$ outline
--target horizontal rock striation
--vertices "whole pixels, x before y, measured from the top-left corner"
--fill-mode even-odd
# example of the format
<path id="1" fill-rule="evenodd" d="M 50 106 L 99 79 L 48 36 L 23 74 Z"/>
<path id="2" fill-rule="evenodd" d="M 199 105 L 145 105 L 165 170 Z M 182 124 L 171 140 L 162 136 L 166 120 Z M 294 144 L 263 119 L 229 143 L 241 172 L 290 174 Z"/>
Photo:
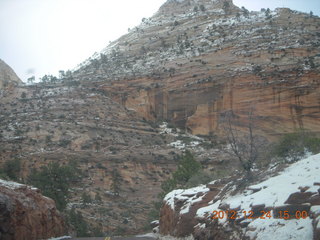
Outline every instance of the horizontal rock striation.
<path id="1" fill-rule="evenodd" d="M 212 1 L 206 0 L 196 1 L 186 0 L 184 1 L 167 1 L 153 17 L 143 20 L 141 24 L 111 44 L 99 54 L 96 54 L 81 65 L 73 74 L 77 78 L 86 81 L 96 80 L 103 82 L 101 89 L 111 94 L 112 98 L 126 107 L 134 110 L 141 116 L 148 120 L 163 119 L 173 122 L 180 127 L 188 129 L 192 134 L 203 134 L 220 133 L 223 120 L 223 113 L 231 110 L 238 116 L 240 129 L 245 124 L 249 110 L 254 109 L 258 130 L 263 135 L 271 136 L 304 128 L 315 132 L 319 131 L 319 76 L 320 58 L 319 54 L 320 38 L 318 32 L 320 21 L 318 17 L 282 8 L 275 11 L 248 12 L 233 5 L 231 1 Z"/>

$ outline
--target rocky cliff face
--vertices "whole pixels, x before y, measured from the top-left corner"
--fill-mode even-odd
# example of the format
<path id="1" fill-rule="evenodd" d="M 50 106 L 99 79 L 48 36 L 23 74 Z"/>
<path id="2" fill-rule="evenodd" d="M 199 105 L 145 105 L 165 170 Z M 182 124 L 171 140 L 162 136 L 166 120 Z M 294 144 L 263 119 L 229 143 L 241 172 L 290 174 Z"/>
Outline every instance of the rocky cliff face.
<path id="1" fill-rule="evenodd" d="M 295 163 L 275 175 L 273 171 L 260 174 L 260 178 L 255 185 L 251 185 L 241 189 L 242 180 L 238 176 L 214 181 L 209 184 L 190 189 L 181 190 L 174 190 L 165 197 L 160 216 L 160 233 L 177 237 L 183 237 L 191 235 L 196 239 L 202 240 L 211 239 L 258 239 L 319 239 L 320 203 L 320 184 L 317 177 L 319 166 L 320 153 Z"/>
<path id="2" fill-rule="evenodd" d="M 191 147 L 207 171 L 215 174 L 219 171 L 226 173 L 236 167 L 234 161 L 217 149 L 211 149 L 211 143 L 191 135 L 178 133 L 166 134 L 154 123 L 159 120 L 166 120 L 195 134 L 220 134 L 224 111 L 233 110 L 238 119 L 239 129 L 246 123 L 247 113 L 253 109 L 259 133 L 268 136 L 302 128 L 318 131 L 320 98 L 319 93 L 319 18 L 285 9 L 279 9 L 274 12 L 248 12 L 233 5 L 231 1 L 181 0 L 166 2 L 152 18 L 143 20 L 141 24 L 103 50 L 101 54 L 96 54 L 60 82 L 10 88 L 0 91 L 1 102 L 0 107 L 0 163 L 17 158 L 22 162 L 21 177 L 26 179 L 32 168 L 38 168 L 50 162 L 66 163 L 76 161 L 85 174 L 81 184 L 71 189 L 72 198 L 68 208 L 75 207 L 92 226 L 101 228 L 105 233 L 140 233 L 148 220 L 147 214 L 161 189 L 161 182 L 168 178 L 177 165 L 177 154 L 186 146 Z M 121 177 L 119 197 L 112 192 L 112 172 L 116 168 Z M 84 204 L 80 196 L 85 192 L 92 198 L 91 204 Z M 100 196 L 103 201 L 95 201 L 96 196 Z"/>
<path id="3" fill-rule="evenodd" d="M 0 239 L 7 240 L 46 239 L 53 237 L 63 236 L 66 232 L 65 223 L 62 217 L 56 208 L 54 201 L 41 195 L 39 190 L 32 188 L 28 186 L 6 181 L 0 180 Z"/>
<path id="4" fill-rule="evenodd" d="M 4 87 L 7 87 L 11 85 L 15 85 L 22 84 L 22 82 L 16 74 L 12 69 L 11 67 L 7 65 L 4 61 L 0 59 L 0 89 Z"/>
<path id="5" fill-rule="evenodd" d="M 183 1 L 167 1 L 153 17 L 144 20 L 141 24 L 103 50 L 101 54 L 97 54 L 81 65 L 74 75 L 84 81 L 97 80 L 105 82 L 102 89 L 111 94 L 112 98 L 126 107 L 134 110 L 146 119 L 165 119 L 187 129 L 194 134 L 220 133 L 223 113 L 231 110 L 238 116 L 239 129 L 245 123 L 249 110 L 254 109 L 259 133 L 268 136 L 291 131 L 301 128 L 319 131 L 319 69 L 320 59 L 319 55 L 320 37 L 318 33 L 320 18 L 287 9 L 278 9 L 274 11 L 249 12 L 233 5 L 232 1 L 208 0 L 195 1 L 191 0 Z"/>
<path id="6" fill-rule="evenodd" d="M 0 166 L 11 159 L 19 159 L 21 163 L 21 178 L 26 180 L 33 168 L 37 169 L 51 162 L 56 162 L 61 165 L 75 162 L 84 174 L 80 183 L 72 187 L 69 209 L 73 207 L 82 214 L 92 227 L 99 228 L 107 234 L 140 233 L 148 223 L 148 215 L 161 190 L 161 183 L 168 178 L 177 165 L 179 153 L 186 148 L 191 149 L 202 163 L 205 169 L 212 174 L 219 174 L 229 172 L 237 166 L 227 153 L 221 153 L 216 146 L 204 139 L 180 132 L 175 129 L 145 121 L 133 111 L 116 102 L 110 97 L 111 93 L 107 93 L 101 89 L 105 83 L 101 82 L 91 81 L 81 83 L 71 80 L 62 83 L 26 86 L 17 87 L 3 90 L 0 94 L 1 99 L 0 108 Z M 119 174 L 119 196 L 115 196 L 112 187 L 113 181 L 112 174 L 115 169 Z M 83 204 L 82 193 L 88 194 L 93 201 L 88 204 Z M 101 201 L 96 201 L 97 196 L 101 196 Z"/>
<path id="7" fill-rule="evenodd" d="M 1 92 L 0 115 L 1 126 L 0 131 L 1 153 L 0 160 L 1 164 L 17 157 L 21 162 L 21 177 L 25 180 L 33 168 L 37 169 L 51 162 L 57 162 L 62 165 L 74 160 L 84 173 L 82 182 L 73 188 L 69 208 L 74 207 L 79 211 L 92 226 L 101 228 L 104 232 L 110 233 L 120 226 L 118 231 L 136 233 L 147 223 L 148 213 L 160 190 L 161 182 L 168 177 L 171 171 L 175 168 L 177 151 L 166 144 L 156 129 L 146 122 L 141 120 L 135 113 L 126 109 L 121 105 L 115 102 L 96 87 L 94 82 L 86 85 L 68 86 L 64 84 L 59 84 L 43 86 L 39 85 L 9 89 Z M 120 196 L 115 196 L 112 187 L 112 172 L 116 169 L 119 174 L 119 189 Z M 83 204 L 81 196 L 85 192 L 92 200 L 92 204 Z M 94 200 L 97 195 L 101 197 L 100 202 Z"/>

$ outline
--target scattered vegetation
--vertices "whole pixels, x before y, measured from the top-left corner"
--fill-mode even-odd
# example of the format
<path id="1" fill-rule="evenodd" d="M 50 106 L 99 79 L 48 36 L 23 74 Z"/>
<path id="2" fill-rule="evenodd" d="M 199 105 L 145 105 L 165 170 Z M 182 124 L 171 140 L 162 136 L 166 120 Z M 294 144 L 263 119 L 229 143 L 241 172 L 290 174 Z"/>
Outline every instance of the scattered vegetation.
<path id="1" fill-rule="evenodd" d="M 177 170 L 172 174 L 172 177 L 162 183 L 161 188 L 162 188 L 162 192 L 158 195 L 159 199 L 159 201 L 154 202 L 154 207 L 149 213 L 149 220 L 159 219 L 159 211 L 161 207 L 162 203 L 162 199 L 164 198 L 166 194 L 173 190 L 177 188 L 188 188 L 187 184 L 190 179 L 195 175 L 199 173 L 201 169 L 201 164 L 194 159 L 194 157 L 191 152 L 187 151 L 181 156 L 180 155 L 180 159 Z"/>
<path id="2" fill-rule="evenodd" d="M 89 232 L 89 228 L 87 223 L 84 219 L 81 213 L 73 208 L 69 211 L 68 216 L 68 223 L 73 226 L 74 229 L 76 233 L 77 237 L 88 237 L 90 236 Z"/>
<path id="3" fill-rule="evenodd" d="M 119 196 L 119 194 L 121 190 L 121 183 L 122 179 L 120 174 L 118 170 L 116 169 L 115 168 L 112 172 L 112 179 L 111 188 L 115 196 Z"/>
<path id="4" fill-rule="evenodd" d="M 18 159 L 13 159 L 15 160 L 10 160 L 5 162 L 2 168 L 0 168 L 0 178 L 8 180 L 19 182 L 19 177 L 21 169 L 21 161 Z"/>
<path id="5" fill-rule="evenodd" d="M 82 197 L 82 201 L 84 205 L 91 203 L 92 203 L 92 200 L 90 195 L 85 192 L 83 192 Z"/>
<path id="6" fill-rule="evenodd" d="M 225 123 L 224 129 L 227 135 L 227 140 L 231 148 L 232 153 L 239 161 L 248 178 L 252 177 L 251 176 L 251 172 L 259 156 L 259 152 L 263 144 L 260 140 L 257 135 L 254 134 L 254 122 L 253 109 L 248 113 L 248 117 L 247 121 L 248 123 L 246 127 L 248 134 L 241 133 L 236 127 L 237 120 L 238 116 L 234 114 L 233 110 L 224 113 L 222 118 Z"/>
<path id="7" fill-rule="evenodd" d="M 72 163 L 61 167 L 58 163 L 54 162 L 48 164 L 47 166 L 43 166 L 40 170 L 34 169 L 31 172 L 28 178 L 28 183 L 40 189 L 44 195 L 53 199 L 56 203 L 58 210 L 64 210 L 67 204 L 69 196 L 69 190 L 72 184 L 79 181 L 81 176 L 81 171 Z"/>
<path id="8" fill-rule="evenodd" d="M 320 153 L 320 138 L 313 136 L 309 133 L 303 131 L 298 132 L 285 134 L 273 148 L 273 152 L 274 156 L 279 157 L 286 162 L 290 162 L 299 160 L 303 157 L 309 152 L 313 154 Z"/>
<path id="9" fill-rule="evenodd" d="M 201 170 L 201 164 L 194 159 L 194 157 L 191 152 L 187 151 L 180 157 L 180 159 L 177 170 L 173 173 L 171 178 L 162 183 L 161 187 L 163 191 L 159 194 L 160 198 L 162 198 L 169 192 L 173 190 L 178 187 L 186 187 L 186 185 L 190 178 Z"/>

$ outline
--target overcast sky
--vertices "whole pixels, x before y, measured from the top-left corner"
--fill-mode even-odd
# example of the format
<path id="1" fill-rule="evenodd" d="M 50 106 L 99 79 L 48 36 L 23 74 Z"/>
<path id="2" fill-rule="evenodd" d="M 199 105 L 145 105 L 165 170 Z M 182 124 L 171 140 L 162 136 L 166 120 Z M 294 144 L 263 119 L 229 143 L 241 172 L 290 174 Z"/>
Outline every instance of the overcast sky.
<path id="1" fill-rule="evenodd" d="M 128 28 L 132 28 L 140 23 L 142 18 L 152 16 L 166 0 L 0 0 L 0 58 L 9 64 L 23 81 L 34 74 L 37 79 L 45 74 L 57 75 L 57 71 L 71 69 L 97 51 L 98 52 L 108 45 L 109 41 L 113 41 L 127 32 Z M 320 0 L 233 0 L 234 4 L 240 7 L 244 6 L 250 10 L 259 10 L 263 8 L 289 7 L 296 10 L 307 12 L 313 11 L 316 15 L 320 16 Z"/>

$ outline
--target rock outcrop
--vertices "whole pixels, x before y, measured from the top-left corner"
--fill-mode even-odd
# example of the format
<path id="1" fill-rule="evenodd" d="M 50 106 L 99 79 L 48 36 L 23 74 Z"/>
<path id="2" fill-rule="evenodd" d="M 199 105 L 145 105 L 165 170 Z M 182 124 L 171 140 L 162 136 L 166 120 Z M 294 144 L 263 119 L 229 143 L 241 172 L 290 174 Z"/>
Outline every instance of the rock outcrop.
<path id="1" fill-rule="evenodd" d="M 69 208 L 73 207 L 80 211 L 89 224 L 109 233 L 132 234 L 141 232 L 148 219 L 148 214 L 161 189 L 161 182 L 168 178 L 177 165 L 177 155 L 186 143 L 198 147 L 195 151 L 206 170 L 214 172 L 221 168 L 224 173 L 237 166 L 230 157 L 222 156 L 220 149 L 211 149 L 212 144 L 187 135 L 188 133 L 208 135 L 221 134 L 224 112 L 232 110 L 238 120 L 238 128 L 245 126 L 248 112 L 253 109 L 258 133 L 264 135 L 271 136 L 301 128 L 319 132 L 319 65 L 319 17 L 284 9 L 273 11 L 249 12 L 233 5 L 231 0 L 168 0 L 152 18 L 146 19 L 138 26 L 84 63 L 75 71 L 66 75 L 61 81 L 5 89 L 0 92 L 0 160 L 1 164 L 16 157 L 22 161 L 21 177 L 26 179 L 32 168 L 38 169 L 49 162 L 67 163 L 71 161 L 76 162 L 85 174 L 80 185 L 72 188 Z M 156 121 L 164 120 L 186 130 L 186 134 L 169 135 L 160 133 Z M 111 189 L 113 170 L 117 170 L 120 176 L 121 190 L 119 196 L 115 196 Z M 81 196 L 84 191 L 93 201 L 89 204 L 83 204 Z M 313 202 L 313 196 L 304 195 L 305 199 Z"/>
<path id="2" fill-rule="evenodd" d="M 240 130 L 246 124 L 248 112 L 253 108 L 258 130 L 262 135 L 269 136 L 292 131 L 301 128 L 319 132 L 319 72 L 320 62 L 319 51 L 320 37 L 318 29 L 320 21 L 318 17 L 282 8 L 275 11 L 248 12 L 233 5 L 232 1 L 208 0 L 195 1 L 191 0 L 167 1 L 153 17 L 144 20 L 141 24 L 97 54 L 81 65 L 73 75 L 85 81 L 98 80 L 106 83 L 100 88 L 111 94 L 114 99 L 128 108 L 133 109 L 147 120 L 164 119 L 190 131 L 194 134 L 221 134 L 224 112 L 233 111 L 237 117 Z"/>
<path id="3" fill-rule="evenodd" d="M 15 86 L 19 84 L 22 84 L 22 82 L 20 79 L 12 69 L 9 65 L 7 65 L 4 61 L 0 59 L 0 89 L 4 87 L 7 87 L 11 85 Z"/>
<path id="4" fill-rule="evenodd" d="M 0 239 L 5 240 L 27 240 L 46 239 L 53 237 L 63 236 L 66 232 L 66 226 L 64 220 L 56 208 L 54 201 L 46 197 L 42 196 L 38 189 L 35 189 L 25 185 L 0 180 Z"/>
<path id="5" fill-rule="evenodd" d="M 207 185 L 185 190 L 175 190 L 166 195 L 160 216 L 160 233 L 177 237 L 185 237 L 191 235 L 196 239 L 238 239 L 302 239 L 315 240 L 319 239 L 320 188 L 317 181 L 320 164 L 320 153 L 293 164 L 277 175 L 269 178 L 265 172 L 263 177 L 267 179 L 255 185 L 248 186 L 243 190 L 239 190 L 241 178 L 233 178 L 218 180 Z"/>
<path id="6" fill-rule="evenodd" d="M 1 151 L 0 160 L 1 165 L 13 159 L 19 159 L 21 163 L 20 178 L 27 179 L 33 168 L 39 169 L 50 162 L 56 162 L 63 165 L 73 161 L 83 171 L 83 177 L 80 183 L 72 187 L 69 208 L 73 207 L 82 213 L 83 217 L 93 226 L 109 233 L 116 231 L 129 234 L 141 233 L 142 229 L 148 222 L 148 213 L 153 205 L 152 202 L 157 200 L 157 195 L 161 190 L 161 182 L 165 180 L 175 168 L 179 151 L 165 142 L 166 137 L 161 135 L 157 130 L 147 122 L 142 120 L 134 111 L 127 109 L 120 104 L 114 101 L 106 94 L 98 89 L 94 81 L 79 85 L 75 81 L 71 82 L 43 85 L 20 86 L 0 92 L 1 101 L 0 106 L 0 147 Z M 114 169 L 119 173 L 119 196 L 114 196 L 112 188 Z M 92 204 L 82 204 L 82 198 L 83 191 L 92 199 Z M 95 201 L 96 196 L 100 196 L 101 201 Z"/>

